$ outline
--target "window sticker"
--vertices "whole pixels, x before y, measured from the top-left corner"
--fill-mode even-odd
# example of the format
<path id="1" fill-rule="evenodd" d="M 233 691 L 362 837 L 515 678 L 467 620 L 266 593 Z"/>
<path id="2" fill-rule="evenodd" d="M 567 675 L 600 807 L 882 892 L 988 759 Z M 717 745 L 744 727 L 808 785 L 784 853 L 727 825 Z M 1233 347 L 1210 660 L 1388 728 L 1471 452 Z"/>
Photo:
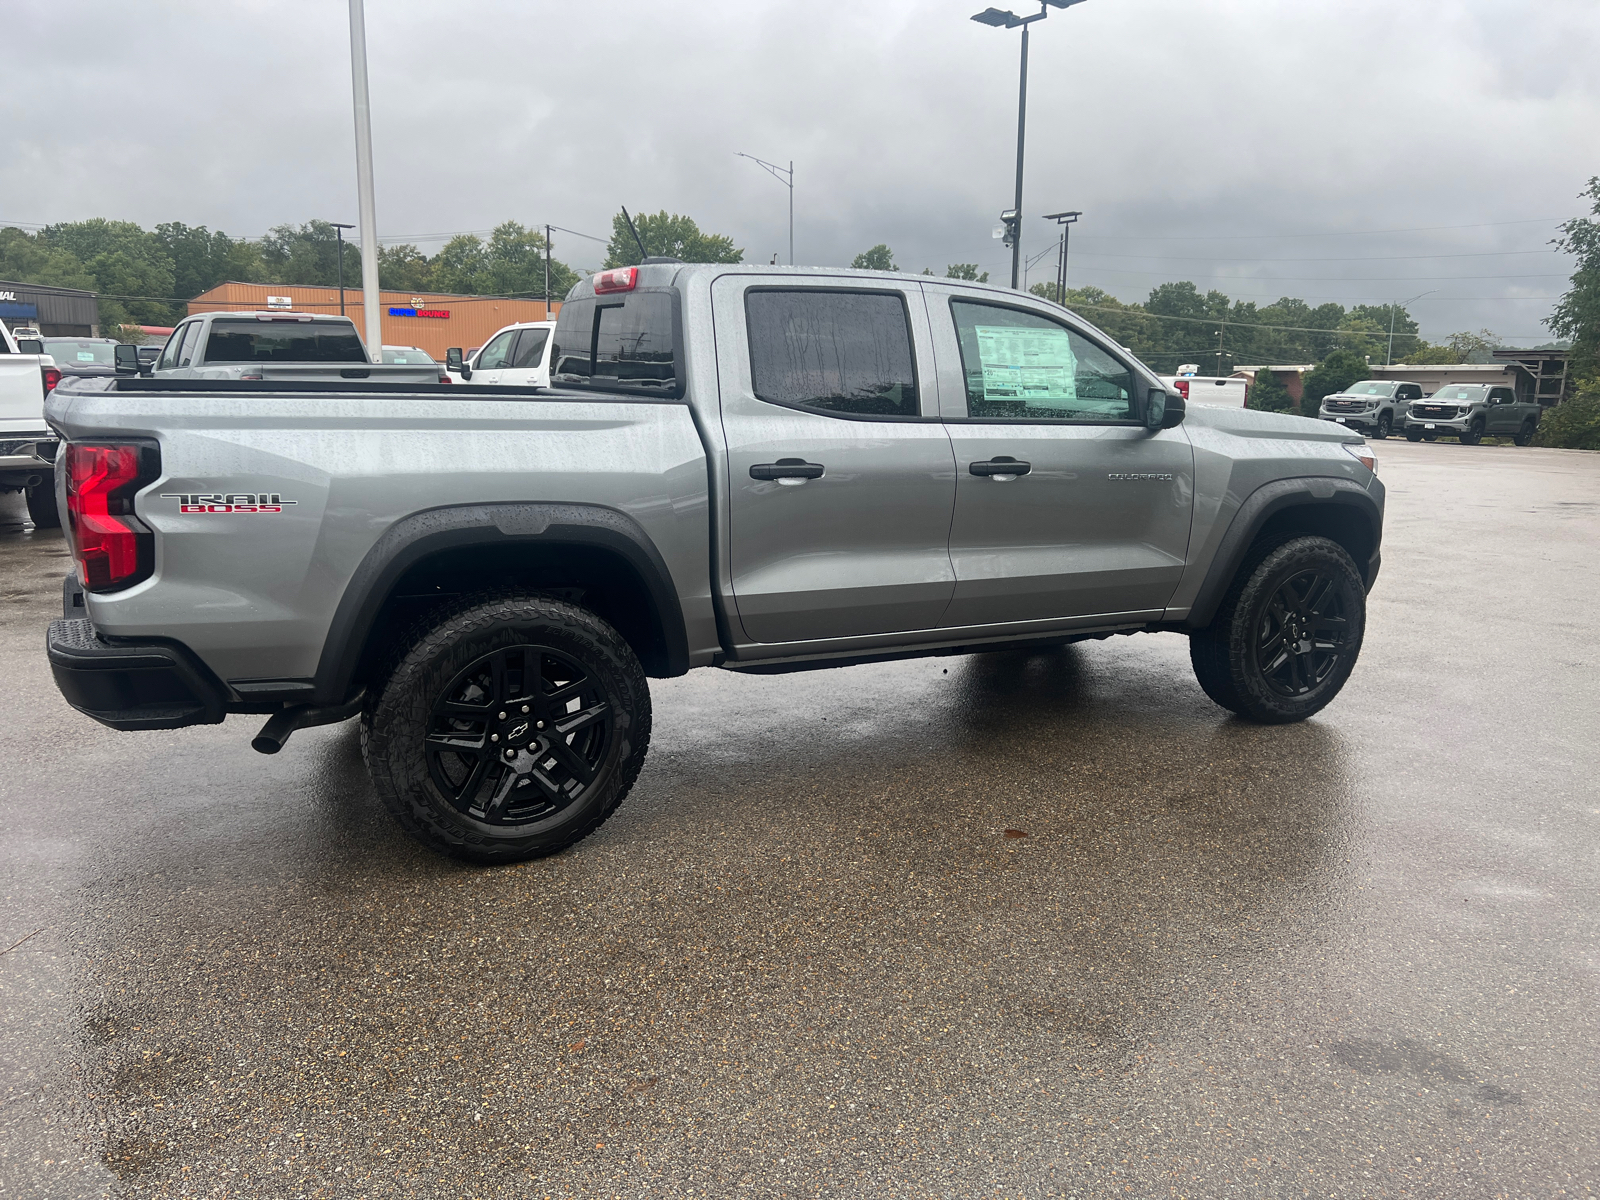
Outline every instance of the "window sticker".
<path id="1" fill-rule="evenodd" d="M 1077 406 L 1077 360 L 1072 351 L 1068 332 L 1061 328 L 1034 328 L 975 325 L 974 329 L 982 365 L 982 386 L 985 400 L 1020 400 L 1035 408 L 1073 408 Z"/>
<path id="2" fill-rule="evenodd" d="M 85 362 L 92 363 L 96 361 L 96 355 L 91 351 L 78 351 L 76 354 L 76 360 L 80 362 Z"/>

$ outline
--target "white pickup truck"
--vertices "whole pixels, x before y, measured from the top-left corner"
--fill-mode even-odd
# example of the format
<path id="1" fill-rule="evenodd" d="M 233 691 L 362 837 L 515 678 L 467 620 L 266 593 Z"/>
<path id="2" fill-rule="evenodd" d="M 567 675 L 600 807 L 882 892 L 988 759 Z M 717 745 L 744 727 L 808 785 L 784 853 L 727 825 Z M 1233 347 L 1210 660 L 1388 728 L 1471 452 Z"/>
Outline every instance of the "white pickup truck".
<path id="1" fill-rule="evenodd" d="M 1159 376 L 1163 383 L 1183 397 L 1187 403 L 1244 408 L 1247 400 L 1247 381 L 1239 377 L 1207 377 L 1197 375 L 1197 365 L 1179 366 L 1178 374 Z"/>
<path id="2" fill-rule="evenodd" d="M 36 526 L 54 528 L 60 524 L 53 481 L 53 466 L 58 443 L 57 435 L 46 425 L 43 414 L 44 398 L 62 377 L 52 357 L 38 353 L 22 353 L 12 335 L 0 323 L 0 493 L 26 491 L 29 514 Z"/>

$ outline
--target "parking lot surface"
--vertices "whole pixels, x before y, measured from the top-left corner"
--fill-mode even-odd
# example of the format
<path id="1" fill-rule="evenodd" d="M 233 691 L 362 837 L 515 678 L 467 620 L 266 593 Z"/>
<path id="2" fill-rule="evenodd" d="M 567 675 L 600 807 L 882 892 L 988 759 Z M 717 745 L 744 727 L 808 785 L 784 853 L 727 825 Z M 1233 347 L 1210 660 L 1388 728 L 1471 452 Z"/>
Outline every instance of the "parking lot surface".
<path id="1" fill-rule="evenodd" d="M 354 724 L 300 732 L 276 758 L 249 750 L 259 717 L 171 733 L 115 734 L 68 710 L 51 684 L 42 644 L 68 562 L 59 535 L 29 529 L 17 496 L 0 501 L 2 853 L 0 956 L 0 1196 L 485 1197 L 581 1196 L 1588 1197 L 1600 1189 L 1600 608 L 1600 454 L 1388 441 L 1377 445 L 1389 497 L 1385 551 L 1362 660 L 1341 698 L 1305 725 L 1263 729 L 1230 718 L 1201 695 L 1178 635 L 1121 638 L 1032 655 L 1009 653 L 750 679 L 708 670 L 654 685 L 654 749 L 632 797 L 596 835 L 560 857 L 503 870 L 437 858 L 404 838 L 372 797 Z"/>

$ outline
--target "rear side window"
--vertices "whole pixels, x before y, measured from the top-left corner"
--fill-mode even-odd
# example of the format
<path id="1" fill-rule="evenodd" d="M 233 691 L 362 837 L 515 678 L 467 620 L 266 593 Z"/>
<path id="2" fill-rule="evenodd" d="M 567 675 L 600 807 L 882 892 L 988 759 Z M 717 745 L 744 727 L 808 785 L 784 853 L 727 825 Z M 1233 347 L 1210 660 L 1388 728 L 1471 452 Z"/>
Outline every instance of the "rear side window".
<path id="1" fill-rule="evenodd" d="M 1137 421 L 1134 382 L 1128 367 L 1078 333 L 1038 314 L 987 304 L 951 301 L 966 381 L 968 416 L 979 420 L 1059 421 L 1092 424 Z"/>
<path id="2" fill-rule="evenodd" d="M 551 370 L 553 383 L 584 383 L 677 396 L 678 388 L 677 324 L 671 292 L 638 292 L 615 298 L 606 296 L 569 301 L 561 307 L 555 331 Z"/>
<path id="3" fill-rule="evenodd" d="M 918 417 L 918 389 L 905 299 L 899 292 L 857 292 L 799 289 L 791 290 L 751 290 L 745 295 L 753 392 L 762 401 L 831 413 L 886 417 Z"/>
<path id="4" fill-rule="evenodd" d="M 537 368 L 540 364 L 544 348 L 549 336 L 549 329 L 523 329 L 515 351 L 512 366 L 516 368 Z"/>
<path id="5" fill-rule="evenodd" d="M 328 322 L 228 320 L 213 322 L 207 341 L 203 361 L 208 364 L 271 362 L 314 363 L 365 363 L 369 360 L 352 325 Z"/>

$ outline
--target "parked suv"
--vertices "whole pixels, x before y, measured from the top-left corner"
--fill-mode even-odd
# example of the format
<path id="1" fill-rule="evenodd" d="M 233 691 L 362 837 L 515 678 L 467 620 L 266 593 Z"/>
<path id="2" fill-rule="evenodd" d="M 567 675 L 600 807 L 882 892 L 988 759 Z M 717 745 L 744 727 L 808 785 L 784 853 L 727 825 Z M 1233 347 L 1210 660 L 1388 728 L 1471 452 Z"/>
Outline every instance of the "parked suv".
<path id="1" fill-rule="evenodd" d="M 1423 398 L 1423 392 L 1418 384 L 1379 380 L 1366 380 L 1354 384 L 1342 391 L 1325 397 L 1319 411 L 1320 419 L 1342 424 L 1381 439 L 1387 438 L 1391 432 L 1404 428 L 1409 403 Z"/>
<path id="2" fill-rule="evenodd" d="M 1485 435 L 1512 437 L 1516 445 L 1527 446 L 1532 442 L 1542 410 L 1536 401 L 1519 399 L 1511 387 L 1482 384 L 1449 384 L 1424 399 L 1411 404 L 1404 431 L 1408 441 L 1435 440 L 1442 435 L 1455 436 L 1464 445 L 1477 445 Z"/>

